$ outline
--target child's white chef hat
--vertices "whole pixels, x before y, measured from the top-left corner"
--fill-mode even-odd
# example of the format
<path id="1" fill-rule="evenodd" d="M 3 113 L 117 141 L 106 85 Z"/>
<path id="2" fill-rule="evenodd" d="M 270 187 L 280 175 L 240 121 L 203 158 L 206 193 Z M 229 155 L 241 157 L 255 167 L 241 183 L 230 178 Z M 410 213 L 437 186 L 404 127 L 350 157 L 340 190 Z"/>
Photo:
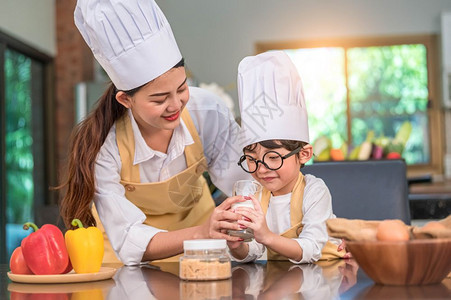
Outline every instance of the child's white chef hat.
<path id="1" fill-rule="evenodd" d="M 172 68 L 183 58 L 180 52 L 168 21 L 154 0 L 78 0 L 74 14 L 75 23 L 77 27 L 99 63 L 104 69 L 118 90 L 129 90 L 140 86 L 156 78 Z"/>
<path id="2" fill-rule="evenodd" d="M 251 144 L 265 140 L 278 139 L 295 140 L 309 142 L 308 118 L 301 79 L 296 68 L 286 53 L 282 51 L 272 51 L 253 56 L 245 57 L 240 63 L 238 69 L 238 90 L 241 118 L 240 146 L 244 147 Z"/>

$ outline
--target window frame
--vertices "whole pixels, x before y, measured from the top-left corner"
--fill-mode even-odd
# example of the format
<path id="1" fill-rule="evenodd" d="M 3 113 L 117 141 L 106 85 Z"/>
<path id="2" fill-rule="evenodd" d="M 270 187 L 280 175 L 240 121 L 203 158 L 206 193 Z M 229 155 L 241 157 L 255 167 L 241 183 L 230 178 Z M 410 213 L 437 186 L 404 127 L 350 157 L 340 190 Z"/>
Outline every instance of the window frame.
<path id="1" fill-rule="evenodd" d="M 40 186 L 34 188 L 33 203 L 33 210 L 35 221 L 39 226 L 46 223 L 55 223 L 58 216 L 54 214 L 55 210 L 49 210 L 50 207 L 56 207 L 57 201 L 57 193 L 50 191 L 49 186 L 56 186 L 56 168 L 54 138 L 55 133 L 54 118 L 54 85 L 53 81 L 54 67 L 53 58 L 22 42 L 1 31 L 0 32 L 0 100 L 0 130 L 0 206 L 1 210 L 0 221 L 0 263 L 7 263 L 6 230 L 6 170 L 5 161 L 6 148 L 5 143 L 6 127 L 4 115 L 5 113 L 6 96 L 4 66 L 5 68 L 5 51 L 8 49 L 18 52 L 42 64 L 43 84 L 42 91 L 32 83 L 32 94 L 40 93 L 37 97 L 41 98 L 42 109 L 37 110 L 41 115 L 36 119 L 36 113 L 33 109 L 32 116 L 33 122 L 43 122 L 42 127 L 44 131 L 41 135 L 43 153 L 39 153 L 38 158 L 44 160 L 42 169 L 38 170 L 33 167 L 33 182 L 39 181 Z M 32 62 L 31 71 L 35 70 Z M 33 136 L 37 133 L 33 130 Z M 35 149 L 33 149 L 33 155 L 35 155 Z M 41 177 L 36 180 L 36 176 Z"/>
<path id="2" fill-rule="evenodd" d="M 430 174 L 434 175 L 443 174 L 443 161 L 445 141 L 443 122 L 444 118 L 441 99 L 438 36 L 435 34 L 426 34 L 422 35 L 380 36 L 363 37 L 319 39 L 284 41 L 276 41 L 258 42 L 254 45 L 256 54 L 262 53 L 271 50 L 278 50 L 308 48 L 337 47 L 342 48 L 346 51 L 350 48 L 359 47 L 370 47 L 374 46 L 379 47 L 406 44 L 422 44 L 426 47 L 427 57 L 428 82 L 427 83 L 429 95 L 427 113 L 429 126 L 428 131 L 430 142 L 430 163 L 410 165 L 407 168 L 407 176 L 412 177 L 421 176 L 426 174 Z M 345 54 L 345 66 L 346 86 L 347 90 L 346 99 L 348 108 L 349 108 L 349 95 L 347 67 L 347 59 Z M 348 122 L 347 128 L 348 136 L 351 136 L 351 127 Z M 347 119 L 350 120 L 350 111 L 347 109 Z"/>

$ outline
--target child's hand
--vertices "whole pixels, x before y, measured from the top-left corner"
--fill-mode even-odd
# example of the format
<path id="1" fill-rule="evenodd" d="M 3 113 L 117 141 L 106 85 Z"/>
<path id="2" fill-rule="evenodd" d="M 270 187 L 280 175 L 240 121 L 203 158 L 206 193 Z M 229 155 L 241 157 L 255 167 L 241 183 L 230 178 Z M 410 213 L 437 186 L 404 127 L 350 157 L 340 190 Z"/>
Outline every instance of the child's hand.
<path id="1" fill-rule="evenodd" d="M 248 244 L 246 243 L 240 242 L 228 241 L 227 244 L 229 248 L 230 252 L 231 255 L 235 258 L 239 260 L 242 260 L 246 258 L 248 254 L 249 250 Z"/>
<path id="2" fill-rule="evenodd" d="M 265 239 L 270 236 L 271 231 L 269 229 L 266 222 L 266 219 L 260 204 L 255 198 L 251 196 L 252 201 L 254 206 L 254 209 L 249 208 L 245 207 L 240 207 L 236 209 L 236 213 L 242 214 L 243 218 L 236 222 L 243 228 L 251 228 L 254 232 L 254 239 L 260 243 L 265 244 Z"/>
<path id="3" fill-rule="evenodd" d="M 242 238 L 241 241 L 227 241 L 227 245 L 230 250 L 235 250 L 243 246 Z"/>
<path id="4" fill-rule="evenodd" d="M 343 251 L 341 250 L 345 249 L 346 253 L 343 257 L 344 259 L 349 258 L 353 257 L 352 256 L 351 252 L 348 252 L 347 248 L 346 250 L 346 243 L 344 239 L 342 239 L 342 241 L 340 245 L 339 245 L 337 249 L 339 251 Z"/>

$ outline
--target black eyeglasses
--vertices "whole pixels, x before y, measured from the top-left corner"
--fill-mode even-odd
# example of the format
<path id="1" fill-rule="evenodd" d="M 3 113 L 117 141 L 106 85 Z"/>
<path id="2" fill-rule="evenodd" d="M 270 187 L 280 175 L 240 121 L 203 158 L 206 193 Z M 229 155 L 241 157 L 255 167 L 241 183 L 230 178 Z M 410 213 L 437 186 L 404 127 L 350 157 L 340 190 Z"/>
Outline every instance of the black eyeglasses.
<path id="1" fill-rule="evenodd" d="M 253 173 L 257 171 L 259 163 L 263 164 L 267 169 L 274 171 L 280 169 L 283 165 L 283 161 L 293 155 L 299 153 L 302 148 L 302 145 L 287 154 L 283 156 L 279 153 L 275 151 L 270 151 L 266 152 L 261 160 L 257 160 L 249 155 L 244 155 L 240 157 L 238 164 L 245 172 L 249 173 Z"/>

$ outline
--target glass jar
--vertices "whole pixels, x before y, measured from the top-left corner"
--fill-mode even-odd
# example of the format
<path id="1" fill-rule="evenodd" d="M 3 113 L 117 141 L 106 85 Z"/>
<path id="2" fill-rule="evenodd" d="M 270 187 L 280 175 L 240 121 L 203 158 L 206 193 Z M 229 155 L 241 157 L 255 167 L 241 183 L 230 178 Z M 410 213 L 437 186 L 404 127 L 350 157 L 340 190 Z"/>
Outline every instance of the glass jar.
<path id="1" fill-rule="evenodd" d="M 258 202 L 262 202 L 261 201 L 263 186 L 255 180 L 240 180 L 234 183 L 232 196 L 253 196 Z M 227 231 L 229 235 L 239 237 L 243 239 L 243 242 L 248 242 L 252 241 L 254 237 L 254 231 L 250 228 L 246 228 L 239 230 L 229 230 Z M 240 207 L 246 207 L 254 209 L 253 201 L 249 199 L 249 200 L 233 203 L 231 207 L 233 209 Z"/>
<path id="2" fill-rule="evenodd" d="M 226 250 L 227 245 L 225 239 L 204 239 L 202 240 L 185 240 L 183 244 L 184 246 L 184 255 L 180 259 L 180 278 L 186 280 L 217 280 L 231 278 L 231 262 Z"/>
<path id="3" fill-rule="evenodd" d="M 254 237 L 254 233 L 252 229 L 250 228 L 243 228 L 245 229 L 237 230 L 228 230 L 227 232 L 229 235 L 239 237 L 243 239 L 243 242 L 248 242 L 252 241 Z M 240 207 L 247 207 L 253 209 L 254 209 L 254 204 L 253 206 L 252 200 L 246 200 L 246 201 L 234 203 L 231 207 L 233 209 Z"/>
<path id="4" fill-rule="evenodd" d="M 232 299 L 232 280 L 230 277 L 229 279 L 210 281 L 196 281 L 180 280 L 180 300 L 205 299 L 214 299 L 227 300 Z"/>

